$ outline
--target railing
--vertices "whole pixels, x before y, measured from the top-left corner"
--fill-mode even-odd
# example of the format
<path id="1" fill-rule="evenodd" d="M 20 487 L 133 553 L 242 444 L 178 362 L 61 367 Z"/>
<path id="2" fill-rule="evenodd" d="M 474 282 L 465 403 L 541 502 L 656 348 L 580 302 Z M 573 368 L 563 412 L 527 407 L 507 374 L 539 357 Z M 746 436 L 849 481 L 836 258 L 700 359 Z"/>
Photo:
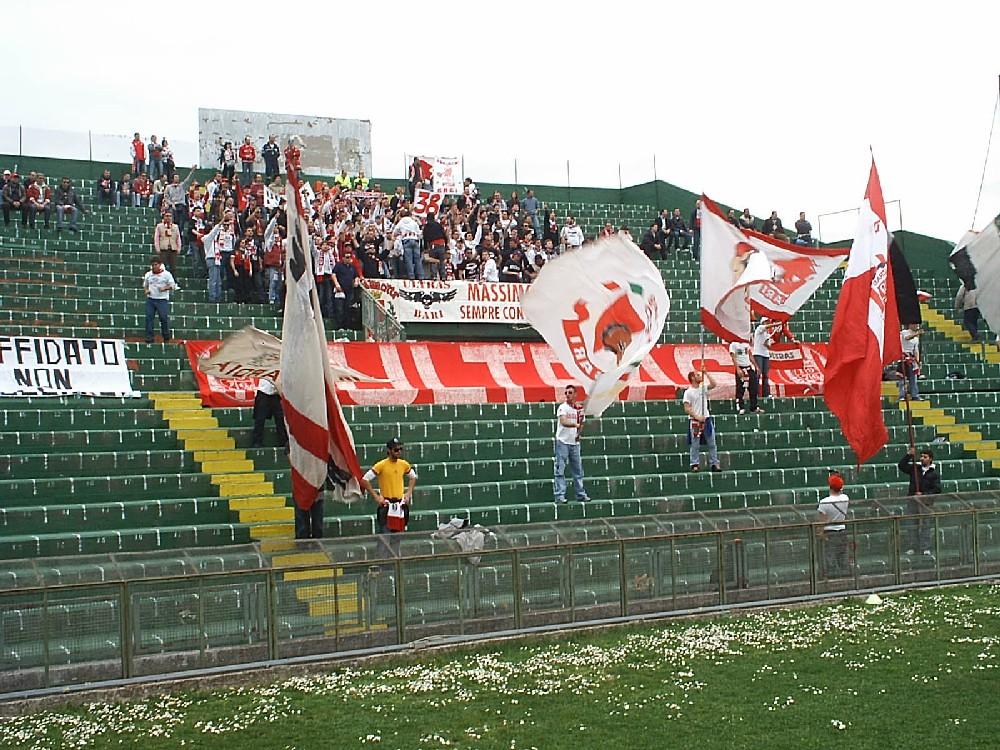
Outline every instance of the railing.
<path id="1" fill-rule="evenodd" d="M 610 519 L 575 528 L 572 522 L 533 527 L 534 540 L 516 527 L 503 527 L 502 538 L 524 542 L 477 552 L 437 552 L 425 533 L 336 541 L 338 553 L 329 564 L 263 569 L 255 553 L 246 558 L 254 569 L 160 575 L 132 581 L 109 565 L 108 576 L 123 575 L 127 579 L 26 588 L 0 593 L 0 699 L 99 682 L 366 650 L 387 650 L 430 637 L 475 637 L 487 634 L 753 602 L 1000 574 L 1000 508 L 990 507 L 932 513 L 912 500 L 902 507 L 915 514 L 883 516 L 878 504 L 872 506 L 873 517 L 851 519 L 836 548 L 832 533 L 820 537 L 821 525 L 802 523 L 765 527 L 734 528 L 620 539 Z M 905 554 L 918 538 L 931 540 L 930 554 Z M 168 559 L 161 555 L 140 564 L 143 576 L 149 564 L 168 567 Z M 219 566 L 237 559 L 232 548 L 218 553 Z M 400 545 L 428 551 L 400 557 Z M 656 520 L 635 519 L 635 524 L 656 528 Z M 78 570 L 94 571 L 83 559 Z M 564 540 L 587 535 L 585 542 Z M 50 578 L 54 569 L 40 564 Z M 539 538 L 539 528 L 552 530 Z"/>
<path id="2" fill-rule="evenodd" d="M 383 342 L 400 342 L 406 340 L 405 330 L 390 311 L 364 287 L 359 287 L 362 313 L 362 325 L 365 336 L 365 340 Z"/>

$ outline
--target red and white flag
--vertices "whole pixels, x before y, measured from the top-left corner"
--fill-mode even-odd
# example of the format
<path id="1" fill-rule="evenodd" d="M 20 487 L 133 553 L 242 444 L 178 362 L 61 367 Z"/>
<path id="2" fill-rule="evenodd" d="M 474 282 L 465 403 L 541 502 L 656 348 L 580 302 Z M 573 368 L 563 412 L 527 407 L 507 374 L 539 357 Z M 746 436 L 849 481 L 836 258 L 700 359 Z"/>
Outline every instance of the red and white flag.
<path id="1" fill-rule="evenodd" d="M 885 365 L 901 358 L 900 328 L 889 256 L 890 241 L 882 192 L 877 171 L 873 159 L 863 204 L 860 209 L 857 233 L 851 249 L 845 278 L 834 316 L 825 373 L 824 398 L 831 411 L 838 417 L 844 435 L 861 464 L 875 455 L 889 439 L 882 413 L 881 379 Z"/>
<path id="2" fill-rule="evenodd" d="M 701 263 L 700 296 L 701 317 L 703 325 L 726 341 L 749 341 L 750 329 L 750 288 L 773 279 L 773 270 L 762 248 L 753 243 L 741 229 L 729 222 L 714 203 L 703 194 L 701 220 Z"/>
<path id="3" fill-rule="evenodd" d="M 286 254 L 286 293 L 280 359 L 282 403 L 289 434 L 289 457 L 292 475 L 293 497 L 297 506 L 304 510 L 310 508 L 329 477 L 335 480 L 343 500 L 349 502 L 362 496 L 359 483 L 362 475 L 350 429 L 345 420 L 337 395 L 328 357 L 325 332 L 314 281 L 308 226 L 297 171 L 298 159 L 293 146 L 286 153 L 288 176 L 286 191 L 288 250 Z"/>
<path id="4" fill-rule="evenodd" d="M 808 300 L 845 260 L 847 253 L 841 248 L 817 248 L 792 244 L 752 231 L 747 231 L 748 240 L 765 254 L 772 266 L 772 279 L 753 286 L 750 291 L 752 306 L 755 312 L 772 320 L 787 321 Z"/>

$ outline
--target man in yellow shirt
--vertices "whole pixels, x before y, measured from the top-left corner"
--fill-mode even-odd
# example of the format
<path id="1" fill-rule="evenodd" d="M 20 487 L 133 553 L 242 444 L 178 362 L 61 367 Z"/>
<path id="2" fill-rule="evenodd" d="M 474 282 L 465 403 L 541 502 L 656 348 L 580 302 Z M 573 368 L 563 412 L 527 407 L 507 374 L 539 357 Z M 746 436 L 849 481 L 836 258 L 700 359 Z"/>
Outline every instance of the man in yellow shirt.
<path id="1" fill-rule="evenodd" d="M 376 519 L 378 533 L 395 533 L 405 531 L 409 516 L 409 508 L 412 502 L 412 495 L 416 484 L 417 476 L 411 464 L 401 457 L 403 445 L 399 438 L 393 438 L 386 443 L 388 457 L 375 463 L 362 479 L 361 484 L 362 488 L 369 493 L 378 505 Z M 370 482 L 378 478 L 379 490 L 375 490 Z M 403 482 L 404 475 L 408 478 L 408 485 L 404 493 Z"/>

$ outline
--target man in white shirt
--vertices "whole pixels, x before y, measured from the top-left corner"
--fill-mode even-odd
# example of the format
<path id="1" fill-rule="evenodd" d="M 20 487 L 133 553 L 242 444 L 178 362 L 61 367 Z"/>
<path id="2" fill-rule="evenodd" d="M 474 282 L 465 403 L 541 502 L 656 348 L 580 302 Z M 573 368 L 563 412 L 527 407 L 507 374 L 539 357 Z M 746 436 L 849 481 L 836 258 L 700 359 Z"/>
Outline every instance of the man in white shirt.
<path id="1" fill-rule="evenodd" d="M 403 209 L 398 212 L 398 219 L 393 231 L 393 238 L 401 243 L 402 257 L 402 272 L 406 279 L 423 279 L 423 268 L 420 251 L 420 243 L 422 236 L 422 230 L 419 224 L 410 214 L 409 210 Z"/>
<path id="2" fill-rule="evenodd" d="M 252 436 L 252 448 L 262 448 L 264 430 L 266 422 L 269 418 L 274 420 L 275 428 L 280 446 L 287 447 L 288 439 L 280 398 L 275 382 L 268 378 L 259 379 L 253 407 L 253 414 L 254 424 Z"/>
<path id="3" fill-rule="evenodd" d="M 564 392 L 564 403 L 560 404 L 556 413 L 557 423 L 555 435 L 555 454 L 554 499 L 555 503 L 567 503 L 565 470 L 568 463 L 572 475 L 576 500 L 580 502 L 587 502 L 589 498 L 583 484 L 584 479 L 579 441 L 583 423 L 583 411 L 575 402 L 576 394 L 575 386 L 567 385 Z"/>
<path id="4" fill-rule="evenodd" d="M 908 395 L 911 400 L 921 400 L 917 379 L 920 368 L 920 357 L 919 344 L 921 331 L 918 324 L 911 324 L 901 329 L 900 338 L 903 357 L 896 366 L 896 373 L 899 401 L 904 401 Z"/>
<path id="5" fill-rule="evenodd" d="M 562 229 L 560 233 L 560 240 L 564 250 L 578 249 L 584 243 L 584 235 L 582 230 L 576 223 L 574 216 L 570 215 L 567 218 L 567 222 Z"/>
<path id="6" fill-rule="evenodd" d="M 714 421 L 709 409 L 709 391 L 716 387 L 716 383 L 708 372 L 691 371 L 688 375 L 690 387 L 685 390 L 683 397 L 684 410 L 689 417 L 688 439 L 690 447 L 690 470 L 694 472 L 700 471 L 701 461 L 701 444 L 705 444 L 709 452 L 711 471 L 718 472 L 722 470 L 718 457 Z"/>
<path id="7" fill-rule="evenodd" d="M 169 323 L 169 307 L 170 291 L 178 289 L 173 276 L 170 272 L 165 270 L 161 260 L 157 255 L 150 259 L 151 270 L 146 272 L 143 279 L 143 286 L 146 296 L 145 336 L 147 343 L 154 343 L 153 326 L 154 316 L 159 318 L 163 343 L 169 342 L 171 335 Z"/>
<path id="8" fill-rule="evenodd" d="M 734 367 L 736 386 L 736 405 L 737 413 L 742 415 L 746 413 L 744 398 L 745 391 L 749 390 L 749 405 L 751 413 L 763 413 L 763 409 L 758 407 L 758 393 L 759 379 L 756 364 L 751 357 L 751 347 L 747 342 L 739 341 L 732 341 L 729 350 Z"/>
<path id="9" fill-rule="evenodd" d="M 819 533 L 822 542 L 823 554 L 823 571 L 826 578 L 832 578 L 847 575 L 849 571 L 848 556 L 848 542 L 846 524 L 849 497 L 842 492 L 844 481 L 839 473 L 830 473 L 828 481 L 830 494 L 819 503 L 818 512 L 824 525 Z"/>

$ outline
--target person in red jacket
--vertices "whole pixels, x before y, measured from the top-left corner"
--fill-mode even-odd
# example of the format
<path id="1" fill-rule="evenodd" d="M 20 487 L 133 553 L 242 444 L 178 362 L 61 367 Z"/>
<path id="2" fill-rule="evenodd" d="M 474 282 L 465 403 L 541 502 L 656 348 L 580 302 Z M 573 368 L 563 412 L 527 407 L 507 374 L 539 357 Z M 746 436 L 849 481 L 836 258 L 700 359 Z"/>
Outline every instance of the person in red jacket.
<path id="1" fill-rule="evenodd" d="M 251 141 L 251 137 L 247 135 L 238 150 L 238 156 L 242 165 L 242 185 L 247 186 L 251 183 L 253 174 L 253 166 L 257 157 L 256 150 Z"/>
<path id="2" fill-rule="evenodd" d="M 145 145 L 138 132 L 136 132 L 130 148 L 133 166 L 132 173 L 139 174 L 146 170 L 145 155 Z"/>

